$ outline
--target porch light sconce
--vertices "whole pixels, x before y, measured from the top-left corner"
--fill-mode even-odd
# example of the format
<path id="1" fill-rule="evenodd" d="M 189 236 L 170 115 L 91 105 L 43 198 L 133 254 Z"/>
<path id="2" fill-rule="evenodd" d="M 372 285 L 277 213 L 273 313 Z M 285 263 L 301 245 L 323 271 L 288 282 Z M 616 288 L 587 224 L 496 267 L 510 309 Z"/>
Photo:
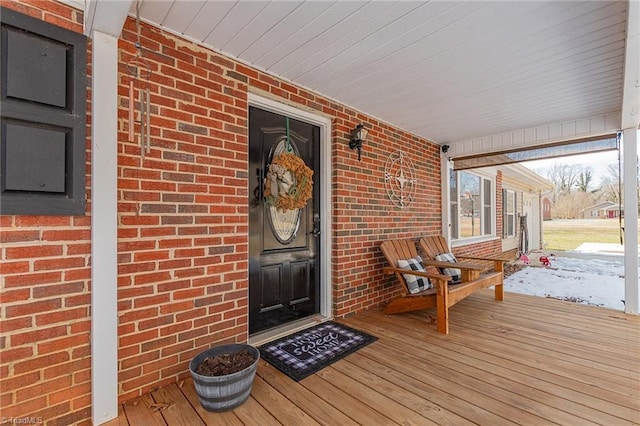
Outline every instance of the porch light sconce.
<path id="1" fill-rule="evenodd" d="M 348 146 L 352 149 L 358 149 L 358 161 L 361 161 L 361 152 L 363 143 L 365 140 L 368 132 L 362 124 L 358 124 L 355 129 L 351 130 L 351 139 Z"/>

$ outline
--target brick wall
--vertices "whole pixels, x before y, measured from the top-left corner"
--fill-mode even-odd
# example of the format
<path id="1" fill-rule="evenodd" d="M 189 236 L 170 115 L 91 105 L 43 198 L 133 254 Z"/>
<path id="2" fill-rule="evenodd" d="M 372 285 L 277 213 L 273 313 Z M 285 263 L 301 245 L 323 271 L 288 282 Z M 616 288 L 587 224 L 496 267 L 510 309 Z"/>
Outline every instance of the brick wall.
<path id="1" fill-rule="evenodd" d="M 386 263 L 379 249 L 379 245 L 382 240 L 393 238 L 415 238 L 427 234 L 439 234 L 441 225 L 440 162 L 439 147 L 382 123 L 370 119 L 348 110 L 344 110 L 351 118 L 345 121 L 333 120 L 337 133 L 334 139 L 333 170 L 333 196 L 334 244 L 332 253 L 334 262 L 333 281 L 334 312 L 339 316 L 361 311 L 386 301 L 397 292 L 398 286 L 393 277 L 382 277 L 381 270 Z M 389 155 L 401 149 L 414 163 L 418 183 L 415 200 L 408 206 L 401 209 L 394 206 L 389 199 L 384 180 L 385 164 Z M 365 144 L 361 163 L 357 159 L 357 154 L 348 147 L 348 133 L 360 120 L 371 130 Z"/>
<path id="2" fill-rule="evenodd" d="M 128 108 L 140 108 L 136 100 L 130 105 L 128 63 L 135 53 L 135 24 L 128 19 L 119 42 L 118 243 L 119 388 L 121 402 L 188 375 L 187 361 L 203 348 L 223 342 L 246 341 L 248 281 L 247 95 L 250 91 L 332 117 L 332 268 L 333 313 L 340 317 L 382 304 L 399 290 L 393 278 L 381 276 L 384 261 L 378 247 L 383 239 L 441 233 L 440 163 L 438 146 L 324 97 L 268 75 L 148 25 L 142 25 L 142 44 L 152 72 L 149 80 L 135 82 L 136 88 L 149 88 L 151 95 L 151 149 L 142 160 L 139 142 L 128 142 Z M 90 348 L 89 344 L 90 262 L 90 217 L 85 217 L 2 217 L 2 362 L 1 366 L 3 416 L 35 415 L 67 424 L 90 419 Z M 413 161 L 419 185 L 412 205 L 401 209 L 391 205 L 384 184 L 384 167 L 389 154 L 401 150 Z M 6 6 L 81 32 L 82 14 L 54 2 L 25 2 L 2 2 Z M 348 145 L 349 131 L 362 122 L 370 131 L 360 162 Z"/>
<path id="3" fill-rule="evenodd" d="M 188 361 L 202 349 L 215 343 L 247 341 L 248 236 L 247 161 L 247 75 L 230 60 L 147 26 L 142 27 L 142 44 L 151 69 L 151 78 L 134 81 L 134 88 L 150 89 L 152 108 L 151 129 L 152 147 L 142 160 L 139 141 L 128 142 L 128 86 L 131 77 L 126 66 L 136 53 L 134 44 L 136 37 L 134 21 L 127 20 L 120 43 L 120 139 L 118 153 L 118 214 L 119 375 L 121 400 L 126 400 L 186 374 Z"/>
<path id="4" fill-rule="evenodd" d="M 47 424 L 71 424 L 82 422 L 88 423 L 91 413 L 90 302 L 90 244 L 91 228 L 90 206 L 87 205 L 86 216 L 0 216 L 0 223 L 0 372 L 0 405 L 2 419 L 30 417 L 40 418 Z M 83 13 L 57 3 L 2 1 L 0 5 L 76 32 L 82 32 Z M 87 187 L 90 181 L 90 168 L 87 166 Z M 87 159 L 90 159 L 90 143 L 87 147 Z"/>
<path id="5" fill-rule="evenodd" d="M 119 212 L 119 238 L 120 394 L 123 401 L 186 375 L 188 360 L 210 344 L 247 340 L 248 237 L 247 194 L 247 93 L 251 91 L 332 117 L 332 135 L 333 291 L 335 315 L 342 316 L 381 304 L 397 291 L 395 283 L 381 275 L 383 259 L 378 247 L 382 239 L 438 232 L 440 225 L 439 153 L 438 146 L 310 92 L 146 25 L 142 29 L 142 43 L 153 74 L 148 82 L 135 82 L 137 87 L 150 88 L 152 104 L 152 148 L 142 161 L 138 142 L 126 143 L 129 77 L 125 64 L 135 55 L 135 24 L 129 19 L 122 34 L 120 75 Z M 414 162 L 420 183 L 416 200 L 403 210 L 391 206 L 384 185 L 384 166 L 389 154 L 402 149 Z M 361 162 L 348 147 L 349 131 L 361 122 L 370 130 Z"/>

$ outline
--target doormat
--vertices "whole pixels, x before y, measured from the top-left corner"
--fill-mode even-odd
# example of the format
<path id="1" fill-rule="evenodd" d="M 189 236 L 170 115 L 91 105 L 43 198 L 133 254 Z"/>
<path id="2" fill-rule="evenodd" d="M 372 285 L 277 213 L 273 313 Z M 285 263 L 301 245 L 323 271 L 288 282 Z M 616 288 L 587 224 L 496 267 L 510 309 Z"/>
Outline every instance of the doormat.
<path id="1" fill-rule="evenodd" d="M 334 322 L 329 321 L 268 343 L 259 347 L 261 357 L 297 382 L 367 345 L 375 341 L 377 337 Z"/>

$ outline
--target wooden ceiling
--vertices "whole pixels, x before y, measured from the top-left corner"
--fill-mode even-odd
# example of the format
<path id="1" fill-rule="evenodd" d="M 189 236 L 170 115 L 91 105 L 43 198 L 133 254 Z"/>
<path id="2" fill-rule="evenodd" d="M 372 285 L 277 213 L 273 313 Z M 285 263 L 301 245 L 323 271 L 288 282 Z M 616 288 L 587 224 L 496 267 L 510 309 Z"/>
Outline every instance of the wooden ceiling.
<path id="1" fill-rule="evenodd" d="M 440 143 L 448 143 L 546 124 L 620 112 L 622 108 L 628 2 L 621 1 L 308 1 L 140 0 L 141 19 L 176 34 L 223 52 L 244 62 L 308 88 L 419 135 Z M 136 12 L 134 1 L 129 12 Z"/>

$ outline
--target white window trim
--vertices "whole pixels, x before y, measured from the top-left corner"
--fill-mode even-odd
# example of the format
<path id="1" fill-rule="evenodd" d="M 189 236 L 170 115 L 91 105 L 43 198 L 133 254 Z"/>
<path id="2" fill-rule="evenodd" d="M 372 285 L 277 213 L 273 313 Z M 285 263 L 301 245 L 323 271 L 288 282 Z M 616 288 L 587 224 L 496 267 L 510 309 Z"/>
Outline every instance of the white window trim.
<path id="1" fill-rule="evenodd" d="M 462 239 L 454 240 L 450 243 L 450 247 L 461 247 L 474 244 L 497 240 L 501 240 L 495 236 L 483 236 L 481 237 L 470 237 Z"/>
<path id="2" fill-rule="evenodd" d="M 508 199 L 508 194 L 511 193 L 513 194 L 513 234 L 511 235 L 507 234 L 507 232 L 505 229 L 504 236 L 505 234 L 505 239 L 509 239 L 517 237 L 517 214 L 518 216 L 517 208 L 518 202 L 517 204 L 518 191 L 506 188 L 504 189 L 507 193 L 507 201 Z M 503 228 L 508 229 L 506 226 L 506 217 L 503 217 Z M 508 205 L 507 208 L 507 213 L 504 215 L 508 216 Z"/>
<path id="3" fill-rule="evenodd" d="M 491 222 L 491 234 L 471 237 L 461 237 L 454 239 L 449 231 L 449 242 L 451 247 L 458 247 L 466 245 L 473 244 L 480 242 L 491 241 L 497 239 L 496 232 L 497 207 L 496 202 L 496 175 L 493 173 L 485 171 L 473 171 L 473 172 L 465 170 L 465 172 L 481 178 L 480 186 L 481 194 L 481 198 L 483 198 L 484 185 L 482 179 L 486 179 L 490 181 L 491 185 L 491 201 L 494 213 Z M 447 215 L 450 224 L 456 219 L 450 216 L 450 200 L 448 200 L 447 207 Z M 481 229 L 484 230 L 484 208 L 480 208 L 481 222 Z M 458 206 L 460 206 L 460 202 L 459 183 L 456 193 L 458 200 Z M 447 184 L 447 192 L 449 188 L 449 177 L 447 172 L 446 186 Z"/>
<path id="4" fill-rule="evenodd" d="M 497 220 L 498 211 L 497 200 L 497 196 L 496 181 L 495 176 L 491 177 L 492 176 L 488 176 L 484 178 L 490 180 L 491 194 L 492 217 L 491 220 L 491 231 L 489 235 L 483 235 L 486 237 L 492 237 L 496 236 Z M 483 205 L 483 215 L 484 213 L 484 203 Z M 483 224 L 484 227 L 484 221 Z"/>

